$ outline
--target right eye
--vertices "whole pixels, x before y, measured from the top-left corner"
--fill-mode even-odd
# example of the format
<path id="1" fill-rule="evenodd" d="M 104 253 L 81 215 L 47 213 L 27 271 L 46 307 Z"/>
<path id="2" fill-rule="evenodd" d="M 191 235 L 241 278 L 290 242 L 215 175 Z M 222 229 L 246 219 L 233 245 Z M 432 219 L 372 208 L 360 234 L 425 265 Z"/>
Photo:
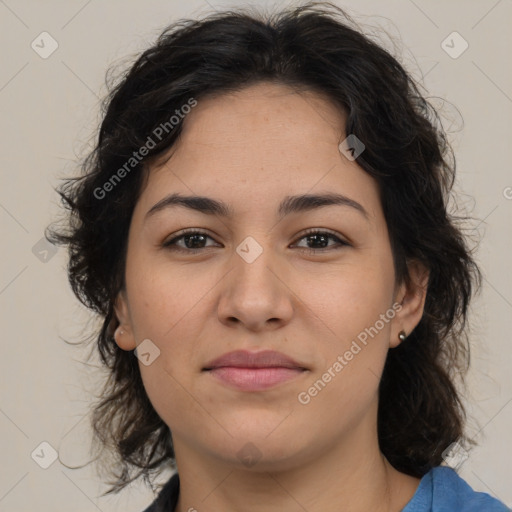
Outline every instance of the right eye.
<path id="1" fill-rule="evenodd" d="M 213 239 L 206 233 L 191 229 L 186 231 L 163 243 L 162 246 L 171 250 L 174 250 L 186 252 L 196 252 L 201 250 L 206 247 L 194 247 L 201 244 L 205 242 L 207 238 Z M 184 247 L 177 244 L 183 240 L 185 247 Z"/>

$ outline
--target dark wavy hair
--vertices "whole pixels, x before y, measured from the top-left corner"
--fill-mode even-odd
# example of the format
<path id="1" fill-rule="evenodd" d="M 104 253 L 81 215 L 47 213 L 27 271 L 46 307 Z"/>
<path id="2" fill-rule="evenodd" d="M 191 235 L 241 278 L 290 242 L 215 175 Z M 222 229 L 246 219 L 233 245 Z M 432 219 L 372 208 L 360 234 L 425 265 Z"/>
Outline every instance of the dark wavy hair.
<path id="1" fill-rule="evenodd" d="M 46 229 L 49 242 L 69 248 L 68 278 L 76 297 L 101 318 L 101 327 L 93 335 L 108 377 L 92 415 L 93 436 L 114 460 L 110 462 L 109 474 L 116 477 L 107 493 L 118 492 L 141 475 L 149 483 L 150 476 L 175 465 L 171 431 L 155 411 L 145 391 L 135 355 L 116 346 L 112 335 L 118 324 L 113 305 L 118 292 L 123 289 L 127 240 L 132 213 L 151 168 L 174 145 L 182 130 L 182 117 L 144 156 L 102 199 L 97 193 L 170 116 L 191 100 L 236 91 L 261 81 L 284 84 L 296 89 L 313 91 L 326 97 L 346 115 L 345 134 L 355 134 L 367 147 L 357 159 L 359 166 L 377 181 L 392 248 L 397 283 L 410 280 L 407 263 L 417 259 L 430 270 L 424 313 L 419 323 L 403 343 L 388 352 L 379 390 L 378 435 L 381 452 L 397 470 L 419 477 L 443 462 L 443 451 L 454 442 L 473 444 L 464 433 L 465 413 L 456 377 L 463 377 L 469 365 L 467 312 L 471 296 L 481 285 L 481 276 L 461 224 L 469 218 L 447 212 L 455 176 L 455 160 L 438 113 L 416 82 L 391 53 L 368 37 L 341 8 L 328 2 L 315 2 L 266 15 L 248 9 L 216 13 L 201 20 L 182 20 L 167 27 L 151 47 L 138 56 L 137 60 L 112 84 L 102 106 L 102 121 L 95 147 L 80 164 L 81 175 L 66 179 L 57 190 L 66 211 L 65 218 Z"/>

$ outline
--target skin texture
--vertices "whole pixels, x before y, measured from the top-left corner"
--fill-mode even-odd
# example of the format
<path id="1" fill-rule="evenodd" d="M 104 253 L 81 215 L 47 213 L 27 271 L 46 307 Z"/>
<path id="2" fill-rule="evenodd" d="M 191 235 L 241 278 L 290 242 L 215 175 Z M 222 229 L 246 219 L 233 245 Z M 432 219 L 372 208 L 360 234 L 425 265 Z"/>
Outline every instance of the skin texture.
<path id="1" fill-rule="evenodd" d="M 236 93 L 201 100 L 184 121 L 184 130 L 168 161 L 150 170 L 149 179 L 134 210 L 127 246 L 126 287 L 117 298 L 116 311 L 123 333 L 116 332 L 116 342 L 123 350 L 133 350 L 143 339 L 150 339 L 161 353 L 149 366 L 139 364 L 145 388 L 155 409 L 172 432 L 181 484 L 178 511 L 308 511 L 376 511 L 400 511 L 413 495 L 420 481 L 394 470 L 379 451 L 377 435 L 378 385 L 388 349 L 398 346 L 400 330 L 410 333 L 421 319 L 428 274 L 419 264 L 410 263 L 411 285 L 396 284 L 388 232 L 374 179 L 339 152 L 338 145 L 345 138 L 343 114 L 326 99 L 313 92 L 299 92 L 282 85 L 259 83 Z M 236 349 L 282 351 L 308 369 L 293 379 L 257 393 L 230 388 L 202 369 L 209 360 Z M 374 323 L 395 304 L 402 304 L 398 312 L 308 404 L 298 403 L 297 394 L 310 388 L 346 352 L 357 335 Z M 278 218 L 276 209 L 283 198 L 293 194 L 339 192 L 362 204 L 369 219 L 350 206 L 327 206 Z M 232 219 L 217 217 L 179 207 L 166 208 L 145 219 L 147 211 L 165 196 L 172 193 L 207 196 L 229 204 L 235 213 Z M 161 246 L 185 228 L 195 228 L 212 238 L 190 240 L 190 252 L 178 252 Z M 250 264 L 235 251 L 248 235 L 257 241 L 263 252 Z M 336 238 L 318 242 L 303 237 L 308 228 L 328 230 L 351 245 L 338 245 Z M 258 461 L 249 468 L 237 455 L 250 442 L 258 449 Z M 316 255 L 302 251 L 307 247 L 320 249 Z M 177 245 L 187 251 L 184 238 Z"/>

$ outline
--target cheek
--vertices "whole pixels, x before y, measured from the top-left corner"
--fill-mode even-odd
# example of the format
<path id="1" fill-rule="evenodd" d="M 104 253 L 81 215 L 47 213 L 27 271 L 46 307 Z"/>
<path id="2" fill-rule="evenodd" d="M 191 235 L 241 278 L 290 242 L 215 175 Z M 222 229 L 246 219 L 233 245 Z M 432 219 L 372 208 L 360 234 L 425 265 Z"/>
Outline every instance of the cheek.
<path id="1" fill-rule="evenodd" d="M 318 350 L 322 352 L 322 364 L 318 366 L 296 395 L 298 412 L 304 414 L 304 427 L 315 428 L 311 418 L 321 417 L 325 429 L 324 435 L 335 435 L 342 423 L 346 429 L 356 425 L 377 401 L 379 385 L 389 346 L 389 332 L 391 316 L 385 317 L 389 307 L 386 294 L 374 286 L 362 286 L 357 282 L 353 287 L 346 283 L 331 294 L 332 303 L 324 297 L 321 305 L 324 309 L 320 330 L 316 334 Z M 380 319 L 383 314 L 386 320 Z"/>
<path id="2" fill-rule="evenodd" d="M 301 315 L 310 315 L 317 323 L 319 330 L 319 335 L 326 336 L 325 340 L 330 345 L 337 345 L 342 346 L 349 342 L 365 329 L 370 327 L 390 308 L 393 289 L 393 270 L 377 261 L 372 261 L 367 258 L 360 258 L 357 262 L 341 265 L 326 272 L 314 274 L 305 272 L 301 272 L 296 281 L 290 287 L 305 306 Z"/>
<path id="3" fill-rule="evenodd" d="M 185 283 L 183 289 L 176 288 L 176 280 L 168 280 L 161 277 L 157 280 L 146 280 L 142 279 L 138 287 L 138 297 L 133 303 L 133 327 L 138 343 L 144 339 L 150 339 L 157 347 L 159 355 L 149 366 L 138 362 L 145 390 L 157 413 L 169 425 L 180 425 L 183 410 L 187 410 L 191 415 L 199 417 L 205 412 L 195 408 L 199 405 L 191 398 L 194 394 L 191 383 L 197 369 L 197 342 L 201 335 L 201 314 L 199 310 L 204 290 L 200 294 L 191 283 Z"/>
<path id="4" fill-rule="evenodd" d="M 186 283 L 186 290 L 182 291 L 175 290 L 176 280 L 173 280 L 173 288 L 164 280 L 149 282 L 139 288 L 140 292 L 137 299 L 133 302 L 133 310 L 132 317 L 134 333 L 138 344 L 145 339 L 150 339 L 160 353 L 152 366 L 141 366 L 141 374 L 148 379 L 155 380 L 155 387 L 157 391 L 163 384 L 167 389 L 172 386 L 172 392 L 180 391 L 178 382 L 182 382 L 197 370 L 197 348 L 201 335 L 204 316 L 202 312 L 207 302 L 203 289 L 201 294 L 191 283 Z"/>
<path id="5" fill-rule="evenodd" d="M 145 389 L 156 411 L 164 418 L 171 421 L 170 415 L 186 406 L 190 407 L 190 398 L 183 389 L 189 385 L 187 380 L 195 369 L 193 365 L 196 358 L 197 343 L 193 342 L 200 338 L 201 315 L 200 310 L 205 307 L 205 290 L 210 290 L 214 284 L 202 279 L 187 279 L 187 274 L 178 268 L 168 265 L 147 264 L 141 256 L 133 255 L 131 261 L 127 262 L 127 287 L 130 298 L 130 314 L 133 331 L 137 345 L 148 338 L 156 347 L 157 358 L 149 365 L 138 362 Z"/>
<path id="6" fill-rule="evenodd" d="M 332 414 L 340 414 L 345 408 L 354 408 L 373 399 L 377 391 L 380 378 L 389 347 L 389 331 L 395 312 L 391 306 L 393 275 L 389 268 L 384 269 L 375 263 L 370 265 L 353 266 L 330 276 L 324 281 L 328 285 L 321 289 L 317 287 L 307 287 L 305 282 L 301 293 L 307 298 L 306 302 L 316 327 L 315 334 L 315 343 L 322 355 L 323 365 L 316 369 L 310 380 L 311 388 L 302 390 L 321 408 L 328 408 L 331 403 L 333 407 Z"/>
<path id="7" fill-rule="evenodd" d="M 201 307 L 202 300 L 207 299 L 208 290 L 212 289 L 217 279 L 212 272 L 196 272 L 197 267 L 177 264 L 166 259 L 164 254 L 154 256 L 147 256 L 141 251 L 131 255 L 127 262 L 126 276 L 128 293 L 130 297 L 130 314 L 137 341 L 147 338 L 153 339 L 158 344 L 166 344 L 175 337 L 175 332 L 185 325 L 192 326 L 191 320 L 197 319 L 197 312 Z"/>

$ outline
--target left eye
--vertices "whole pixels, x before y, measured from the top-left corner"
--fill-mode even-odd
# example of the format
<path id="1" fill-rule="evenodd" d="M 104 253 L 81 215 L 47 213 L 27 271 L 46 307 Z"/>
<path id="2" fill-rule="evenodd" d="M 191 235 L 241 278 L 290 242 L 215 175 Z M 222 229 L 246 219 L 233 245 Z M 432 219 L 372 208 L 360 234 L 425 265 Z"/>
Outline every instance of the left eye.
<path id="1" fill-rule="evenodd" d="M 325 249 L 339 248 L 343 246 L 348 246 L 349 244 L 334 234 L 326 231 L 311 231 L 302 236 L 299 240 L 305 239 L 309 241 L 324 243 L 324 241 L 327 245 L 329 239 L 334 240 L 337 242 L 334 246 L 318 248 L 311 248 L 307 247 L 302 249 L 308 252 L 314 252 L 321 251 Z"/>
<path id="2" fill-rule="evenodd" d="M 197 247 L 209 239 L 214 240 L 206 233 L 198 231 L 189 231 L 175 237 L 170 240 L 163 243 L 163 247 L 164 247 L 174 250 L 189 252 L 199 251 L 207 247 Z M 298 239 L 300 241 L 305 239 L 307 244 L 311 242 L 315 243 L 328 244 L 329 239 L 334 240 L 337 242 L 334 246 L 317 248 L 304 247 L 300 247 L 301 250 L 308 252 L 321 252 L 327 249 L 338 248 L 350 245 L 349 243 L 344 241 L 334 234 L 327 231 L 318 231 L 310 231 Z M 185 247 L 178 245 L 178 242 L 184 241 Z"/>

